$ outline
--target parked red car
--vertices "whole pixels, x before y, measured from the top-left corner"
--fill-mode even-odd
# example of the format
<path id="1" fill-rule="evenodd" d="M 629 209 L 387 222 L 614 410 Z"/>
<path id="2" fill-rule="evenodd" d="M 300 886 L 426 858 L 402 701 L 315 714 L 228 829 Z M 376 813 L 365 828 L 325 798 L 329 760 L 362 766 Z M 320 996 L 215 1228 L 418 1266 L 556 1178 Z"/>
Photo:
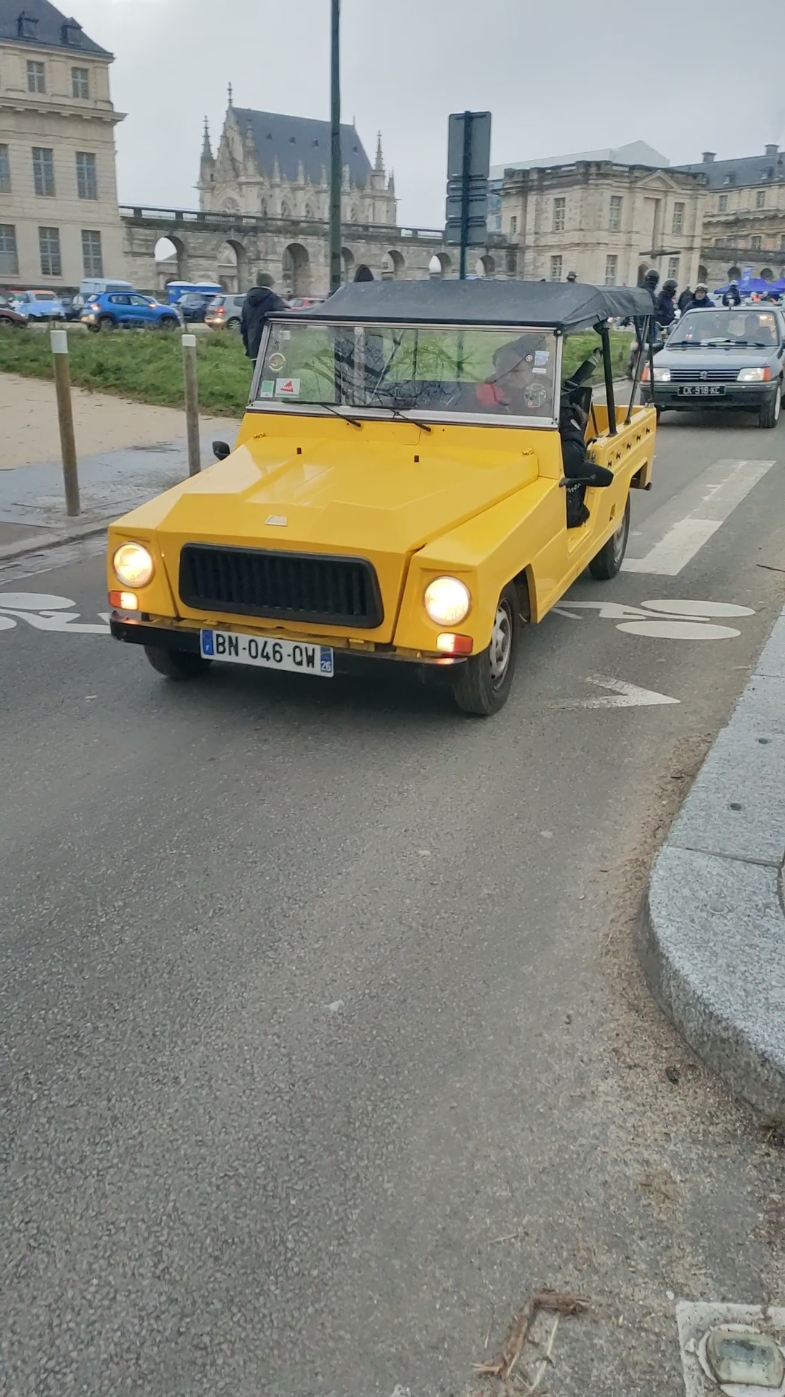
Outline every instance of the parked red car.
<path id="1" fill-rule="evenodd" d="M 25 318 L 15 310 L 9 297 L 0 293 L 0 325 L 10 325 L 16 328 L 26 328 L 27 322 Z"/>

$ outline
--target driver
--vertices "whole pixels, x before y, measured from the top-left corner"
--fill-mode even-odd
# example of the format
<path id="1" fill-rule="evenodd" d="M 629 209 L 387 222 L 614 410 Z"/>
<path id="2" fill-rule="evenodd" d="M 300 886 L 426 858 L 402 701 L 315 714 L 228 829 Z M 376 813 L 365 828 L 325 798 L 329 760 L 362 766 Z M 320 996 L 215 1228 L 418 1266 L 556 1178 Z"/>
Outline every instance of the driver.
<path id="1" fill-rule="evenodd" d="M 486 382 L 477 386 L 476 393 L 478 403 L 485 409 L 492 408 L 515 416 L 550 415 L 549 405 L 551 396 L 547 375 L 543 374 L 544 364 L 537 361 L 547 354 L 540 337 L 520 336 L 515 340 L 498 348 L 493 355 L 493 369 Z"/>

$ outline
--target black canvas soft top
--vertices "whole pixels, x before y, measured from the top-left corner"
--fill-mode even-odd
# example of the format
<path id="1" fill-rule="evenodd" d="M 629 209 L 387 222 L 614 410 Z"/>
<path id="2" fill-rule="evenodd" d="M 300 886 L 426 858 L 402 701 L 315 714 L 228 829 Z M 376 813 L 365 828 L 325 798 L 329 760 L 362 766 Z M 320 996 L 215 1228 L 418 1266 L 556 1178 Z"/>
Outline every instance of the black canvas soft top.
<path id="1" fill-rule="evenodd" d="M 525 326 L 550 328 L 569 333 L 589 328 L 612 317 L 645 317 L 653 314 L 653 300 L 646 289 L 618 287 L 597 287 L 589 284 L 483 279 L 461 281 L 434 278 L 425 280 L 388 280 L 347 284 L 318 306 L 296 313 L 297 318 L 320 321 Z"/>

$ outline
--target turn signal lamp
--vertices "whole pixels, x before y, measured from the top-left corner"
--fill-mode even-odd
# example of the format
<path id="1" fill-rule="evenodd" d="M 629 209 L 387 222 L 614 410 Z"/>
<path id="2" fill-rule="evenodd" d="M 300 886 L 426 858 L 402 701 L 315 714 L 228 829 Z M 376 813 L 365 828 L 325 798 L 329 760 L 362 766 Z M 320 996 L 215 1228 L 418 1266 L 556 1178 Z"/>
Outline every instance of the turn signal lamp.
<path id="1" fill-rule="evenodd" d="M 130 591 L 109 591 L 108 598 L 110 605 L 121 610 L 128 611 L 137 611 L 139 607 L 137 594 Z"/>
<path id="2" fill-rule="evenodd" d="M 437 650 L 443 654 L 450 655 L 466 655 L 471 654 L 473 645 L 472 637 L 455 633 L 442 633 L 437 638 Z"/>

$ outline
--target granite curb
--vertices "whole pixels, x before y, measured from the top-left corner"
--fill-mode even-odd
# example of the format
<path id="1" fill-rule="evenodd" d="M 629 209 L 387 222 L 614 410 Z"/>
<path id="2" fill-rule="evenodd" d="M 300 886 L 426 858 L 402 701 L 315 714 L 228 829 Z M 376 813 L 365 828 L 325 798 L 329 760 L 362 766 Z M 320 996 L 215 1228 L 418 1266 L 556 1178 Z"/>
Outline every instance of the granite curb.
<path id="1" fill-rule="evenodd" d="M 653 868 L 638 934 L 639 957 L 651 992 L 698 1057 L 724 1079 L 732 1091 L 770 1119 L 785 1124 L 785 911 L 783 906 L 782 867 L 785 854 L 785 610 L 776 624 L 731 718 L 715 742 Z"/>

